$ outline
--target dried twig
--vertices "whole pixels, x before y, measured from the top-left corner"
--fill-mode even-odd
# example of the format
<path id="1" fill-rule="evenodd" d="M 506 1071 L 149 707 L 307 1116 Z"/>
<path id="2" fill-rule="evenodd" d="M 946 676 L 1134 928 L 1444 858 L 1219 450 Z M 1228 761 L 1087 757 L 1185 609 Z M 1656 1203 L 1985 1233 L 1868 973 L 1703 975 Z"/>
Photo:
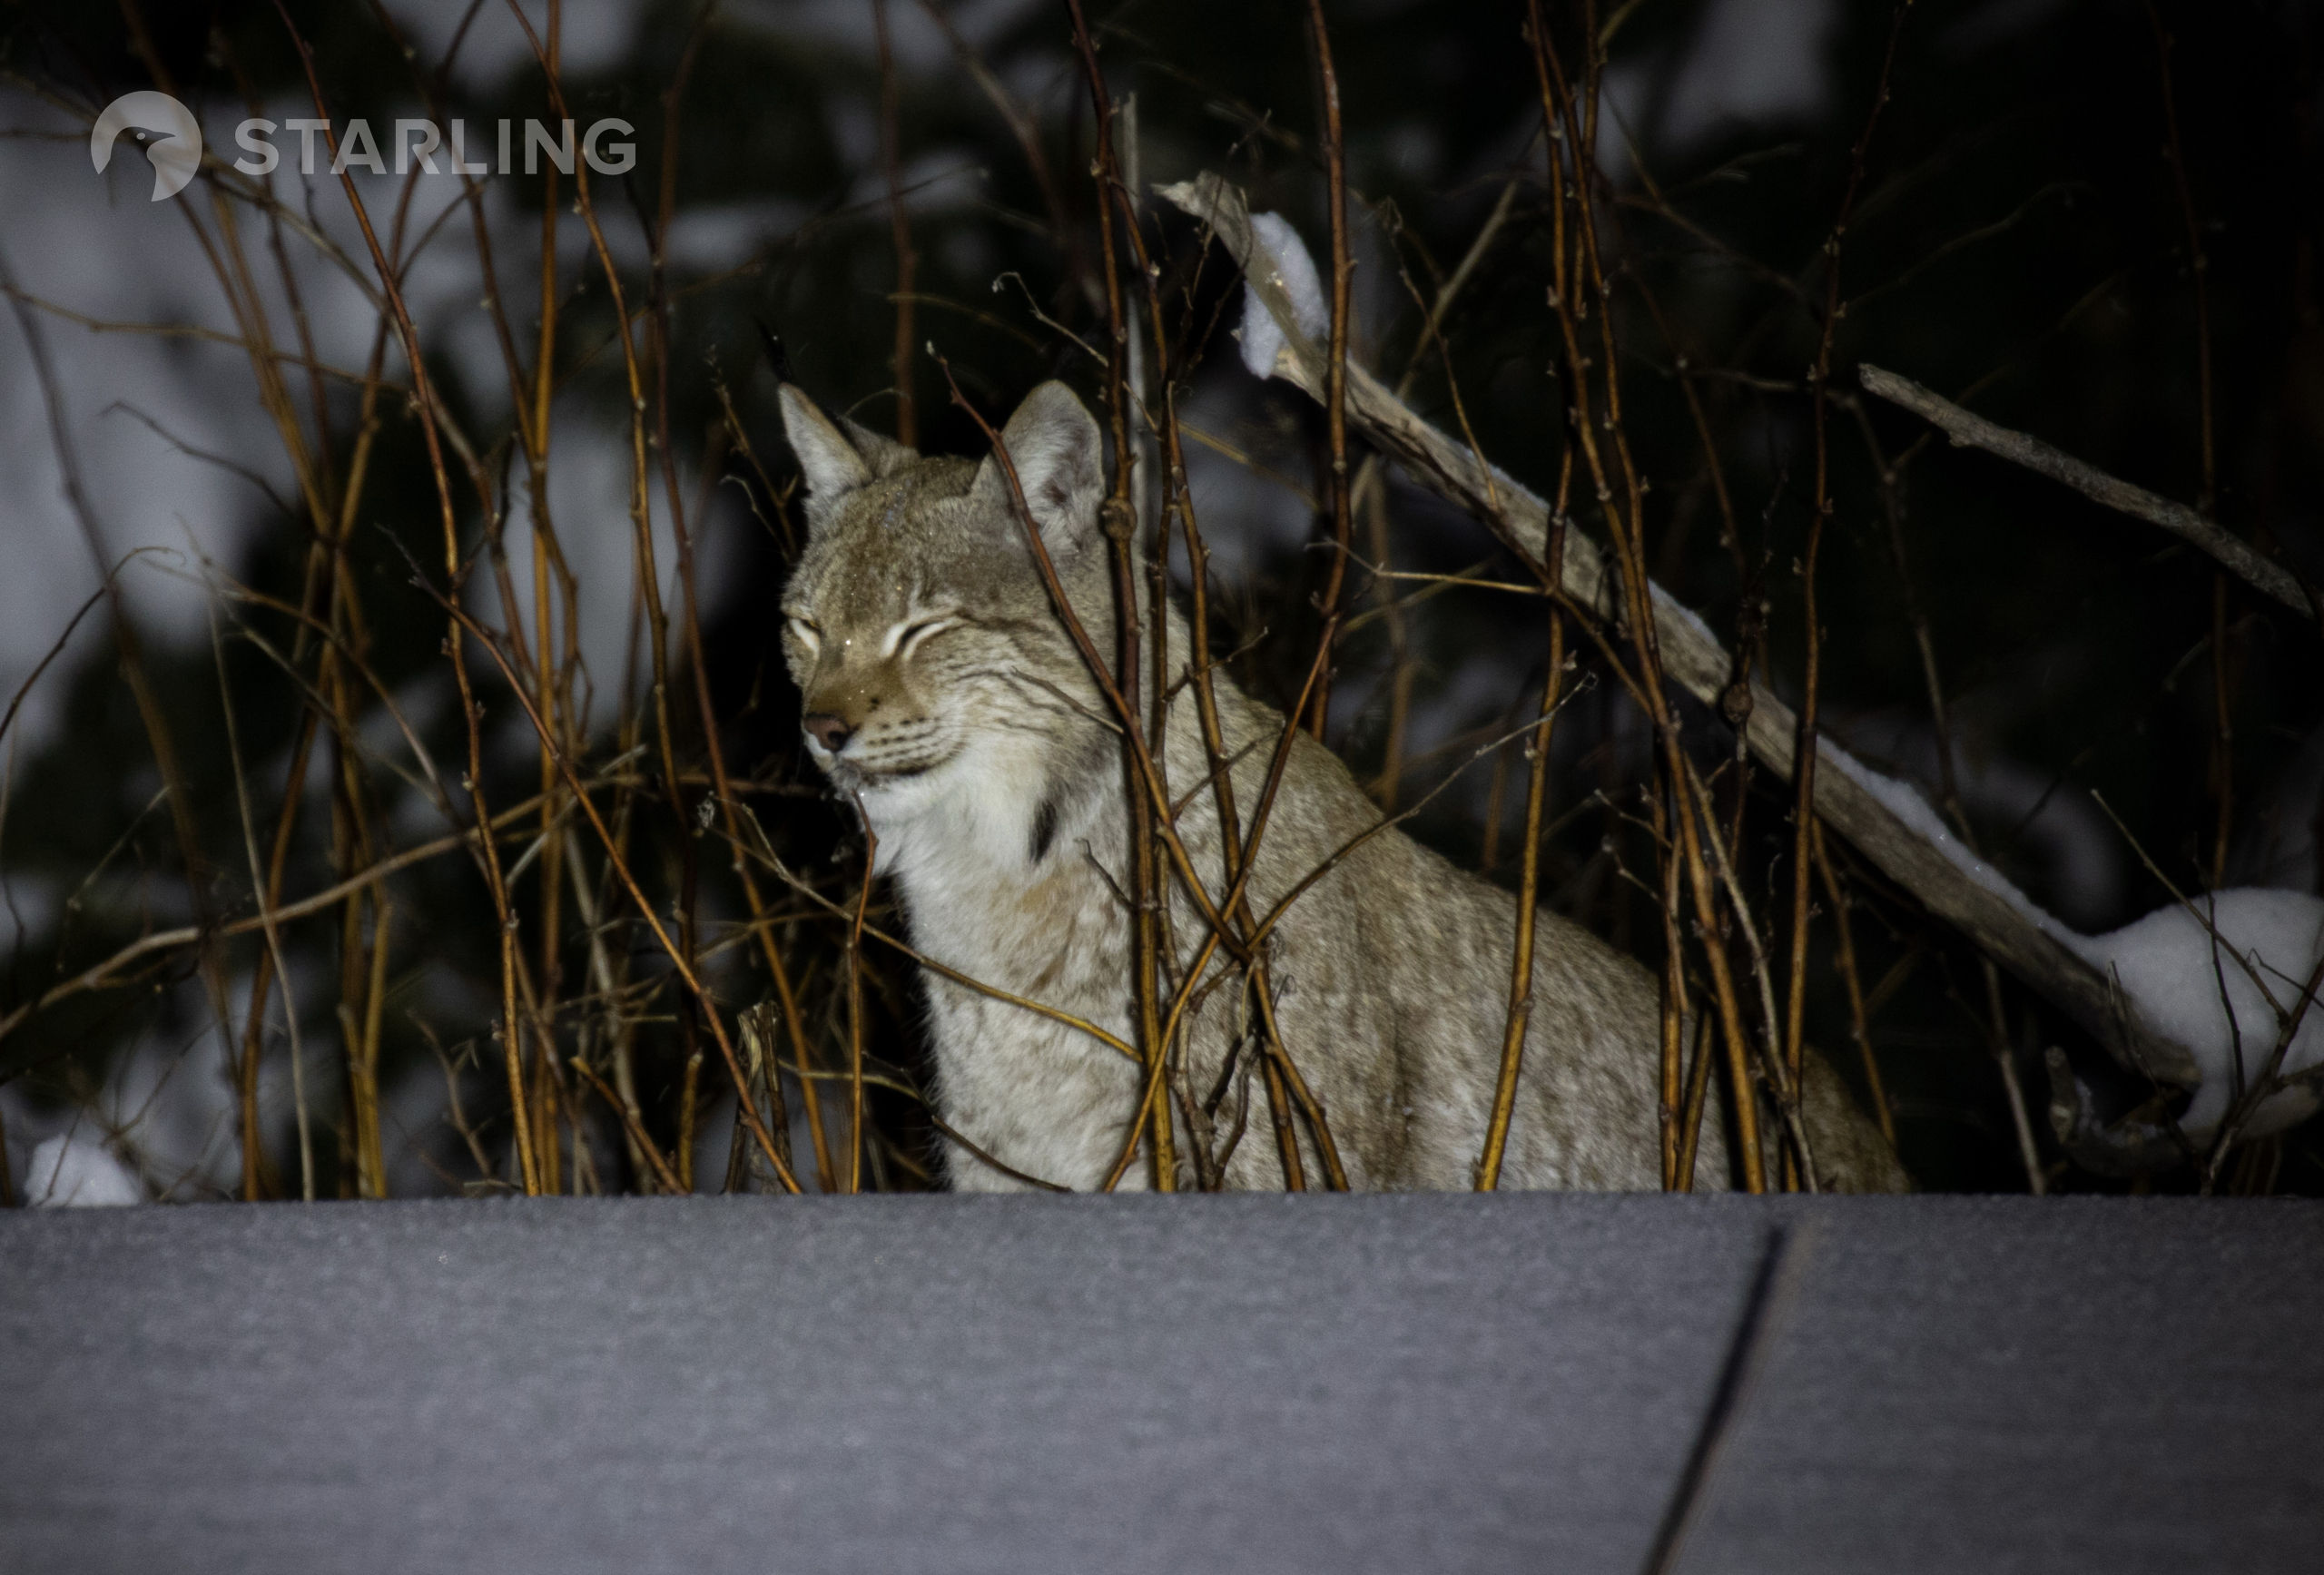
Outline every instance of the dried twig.
<path id="1" fill-rule="evenodd" d="M 896 269 L 892 376 L 895 380 L 897 439 L 907 447 L 916 447 L 919 439 L 912 369 L 915 342 L 914 315 L 917 256 L 911 239 L 910 216 L 901 192 L 899 114 L 900 84 L 891 45 L 886 0 L 872 0 L 872 7 L 880 82 L 880 153 L 886 182 Z"/>
<path id="2" fill-rule="evenodd" d="M 392 310 L 407 360 L 439 507 L 448 579 L 447 605 L 453 625 L 448 633 L 448 652 L 467 726 L 469 757 L 468 785 L 476 825 L 490 822 L 483 788 L 483 749 L 480 717 L 461 651 L 463 619 L 458 601 L 461 567 L 455 506 L 442 451 L 442 432 L 416 328 L 397 281 L 398 273 L 381 246 L 352 175 L 338 159 L 339 149 L 311 49 L 280 0 L 275 8 L 300 57 L 318 115 L 325 121 L 324 138 L 339 168 L 340 183 L 364 237 L 383 291 Z M 478 838 L 498 926 L 502 983 L 502 1036 L 513 1105 L 518 1161 L 527 1194 L 540 1191 L 540 1176 L 525 1097 L 517 1002 L 516 922 L 492 837 Z"/>
<path id="3" fill-rule="evenodd" d="M 1351 482 L 1347 455 L 1346 381 L 1351 324 L 1353 266 L 1346 196 L 1346 177 L 1339 85 L 1321 0 L 1308 0 L 1307 20 L 1316 64 L 1324 116 L 1321 141 L 1326 172 L 1330 236 L 1331 304 L 1324 398 L 1334 552 L 1318 606 L 1328 624 L 1336 618 L 1351 543 Z M 1330 664 L 1325 662 L 1324 678 L 1305 721 L 1315 738 L 1323 739 L 1329 710 Z"/>
<path id="4" fill-rule="evenodd" d="M 1793 842 L 1790 866 L 1792 908 L 1787 1003 L 1781 1050 L 1790 1083 L 1793 1123 L 1803 1075 L 1807 968 L 1813 910 L 1811 871 L 1815 861 L 1817 752 L 1823 641 L 1818 605 L 1818 561 L 1826 527 L 1832 512 L 1827 411 L 1833 352 L 1841 310 L 1840 251 L 1863 182 L 1867 154 L 1889 94 L 1889 84 L 1911 0 L 1900 0 L 1894 12 L 1871 109 L 1852 153 L 1848 177 L 1837 214 L 1823 249 L 1825 290 L 1818 349 L 1810 373 L 1814 462 L 1814 483 L 1808 534 L 1801 562 L 1805 653 L 1795 749 Z M 1812 1167 L 1804 1153 L 1798 1157 L 1800 1174 L 1813 1186 Z"/>
<path id="5" fill-rule="evenodd" d="M 1148 1085 L 1164 1076 L 1168 1056 L 1158 999 L 1161 930 L 1167 880 L 1157 867 L 1157 837 L 1177 838 L 1170 825 L 1170 798 L 1157 764 L 1139 733 L 1140 620 L 1136 576 L 1139 565 L 1128 373 L 1131 346 L 1114 238 L 1111 195 L 1124 191 L 1113 140 L 1115 114 L 1080 0 L 1068 0 L 1068 15 L 1093 112 L 1097 145 L 1093 173 L 1098 188 L 1102 290 L 1108 331 L 1107 403 L 1113 445 L 1114 475 L 1110 495 L 1100 509 L 1100 526 L 1108 541 L 1112 566 L 1118 665 L 1108 681 L 1084 636 L 1077 636 L 1093 673 L 1108 687 L 1125 727 L 1123 738 L 1130 907 L 1132 991 L 1142 1051 L 1152 1069 Z M 1176 1189 L 1175 1136 L 1169 1101 L 1147 1099 L 1156 1189 Z M 1167 752 L 1165 700 L 1156 682 L 1154 718 L 1147 723 L 1155 750 Z M 1164 659 L 1165 608 L 1157 598 L 1154 606 L 1157 674 Z M 1130 244 L 1143 255 L 1133 209 L 1125 214 Z M 1018 477 L 996 436 L 995 447 L 1016 490 Z M 1075 615 L 1059 594 L 1059 612 L 1071 626 Z M 1190 863 L 1182 872 L 1200 896 Z M 1044 576 L 1054 577 L 1043 552 Z"/>

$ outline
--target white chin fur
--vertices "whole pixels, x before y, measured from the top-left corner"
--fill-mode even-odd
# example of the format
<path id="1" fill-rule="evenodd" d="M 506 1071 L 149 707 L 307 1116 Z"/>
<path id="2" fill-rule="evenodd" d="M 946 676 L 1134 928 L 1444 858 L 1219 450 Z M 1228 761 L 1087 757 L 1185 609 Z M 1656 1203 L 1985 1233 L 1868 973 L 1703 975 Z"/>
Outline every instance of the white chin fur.
<path id="1" fill-rule="evenodd" d="M 916 775 L 868 783 L 856 792 L 872 834 L 878 839 L 874 868 L 877 874 L 897 873 L 898 861 L 911 845 L 921 840 L 913 833 L 934 813 L 940 813 L 946 782 L 958 763 L 950 763 Z"/>
<path id="2" fill-rule="evenodd" d="M 858 792 L 872 832 L 879 840 L 874 869 L 911 884 L 984 881 L 999 874 L 1019 872 L 1027 859 L 1037 774 L 1005 758 L 1010 751 L 990 741 L 973 742 L 941 764 L 917 774 L 866 783 Z"/>

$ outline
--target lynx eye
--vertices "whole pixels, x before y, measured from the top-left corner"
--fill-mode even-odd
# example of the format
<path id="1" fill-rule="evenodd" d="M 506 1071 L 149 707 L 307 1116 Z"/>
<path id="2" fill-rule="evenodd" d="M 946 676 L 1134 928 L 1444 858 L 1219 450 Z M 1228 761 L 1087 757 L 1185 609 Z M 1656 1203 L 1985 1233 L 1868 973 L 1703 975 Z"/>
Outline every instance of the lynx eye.
<path id="1" fill-rule="evenodd" d="M 786 630 L 812 652 L 820 650 L 821 632 L 812 621 L 799 615 L 786 614 L 785 618 Z"/>
<path id="2" fill-rule="evenodd" d="M 900 625 L 891 633 L 888 645 L 891 655 L 907 654 L 921 642 L 931 635 L 952 625 L 957 620 L 955 615 L 947 614 L 915 620 Z"/>

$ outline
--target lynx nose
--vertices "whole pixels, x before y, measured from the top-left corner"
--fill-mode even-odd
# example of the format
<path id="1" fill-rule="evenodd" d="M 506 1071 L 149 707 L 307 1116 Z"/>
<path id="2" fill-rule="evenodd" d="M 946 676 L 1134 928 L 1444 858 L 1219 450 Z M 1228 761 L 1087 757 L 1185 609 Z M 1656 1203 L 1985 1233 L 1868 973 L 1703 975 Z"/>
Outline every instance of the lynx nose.
<path id="1" fill-rule="evenodd" d="M 842 751 L 856 731 L 842 718 L 830 714 L 810 713 L 803 718 L 803 729 L 828 752 L 834 754 Z"/>

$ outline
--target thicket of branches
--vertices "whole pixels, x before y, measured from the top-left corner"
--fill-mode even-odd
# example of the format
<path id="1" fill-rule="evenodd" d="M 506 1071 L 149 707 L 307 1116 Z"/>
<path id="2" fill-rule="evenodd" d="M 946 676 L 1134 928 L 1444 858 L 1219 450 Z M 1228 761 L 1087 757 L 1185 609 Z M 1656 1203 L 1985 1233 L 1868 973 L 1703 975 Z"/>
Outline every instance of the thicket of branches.
<path id="1" fill-rule="evenodd" d="M 1747 748 L 1755 709 L 1788 707 L 1779 755 L 1820 733 L 1923 785 L 1956 835 L 2086 930 L 2123 922 L 2190 889 L 2318 883 L 2316 557 L 2319 382 L 2311 23 L 2295 5 L 1839 5 L 1787 124 L 1691 119 L 1718 4 L 1056 7 L 643 5 L 612 63 L 568 72 L 557 0 L 477 0 L 458 26 L 415 27 L 399 6 L 222 5 L 202 15 L 125 2 L 117 16 L 35 5 L 11 14 L 8 97 L 26 124 L 78 136 L 117 93 L 160 86 L 219 126 L 257 113 L 631 121 L 635 168 L 471 181 L 240 174 L 217 145 L 176 209 L 212 266 L 194 376 L 266 413 L 278 450 L 202 458 L 251 474 L 263 498 L 235 560 L 116 558 L 54 410 L 69 504 L 110 576 L 38 683 L 63 690 L 66 724 L 7 768 L 0 873 L 64 899 L 24 911 L 0 991 L 0 1075 L 26 1120 L 77 1110 L 164 1195 L 255 1196 L 923 1186 L 940 1133 L 925 1107 L 913 960 L 851 819 L 803 758 L 773 608 L 801 528 L 767 352 L 819 397 L 927 449 L 976 453 L 1024 390 L 1052 375 L 1080 387 L 1124 453 L 1117 497 L 1165 560 L 1214 662 L 1334 746 L 1400 824 L 1640 955 L 1664 980 L 1665 1174 L 1682 1186 L 1701 1121 L 1730 1122 L 1741 1183 L 1798 1185 L 1787 1097 L 1808 1044 L 1844 1068 L 1925 1186 L 2110 1187 L 2051 1131 L 2044 1051 L 2056 1045 L 2117 1109 L 2155 1100 L 2058 1000 L 2026 986 L 1817 812 L 1815 782 Z M 1235 353 L 1243 292 L 1231 212 L 1190 216 L 1154 190 L 1209 171 L 1309 238 L 1337 312 L 1300 379 L 1258 383 Z M 1866 363 L 1934 390 L 2186 507 L 2300 590 L 2292 602 L 2034 470 L 1948 450 L 1942 428 L 1863 390 Z M 2154 1162 L 2131 1186 L 2314 1189 L 2324 1174 L 2302 1134 Z M 1211 1141 L 1165 1054 L 1189 979 L 1125 956 L 1137 980 L 1151 1138 Z M 223 1088 L 197 1158 L 163 1166 L 117 1092 L 181 1077 Z M 582 552 L 554 479 L 581 454 L 613 455 L 628 548 Z M 145 639 L 123 580 L 165 571 L 201 577 L 214 608 L 205 642 Z M 1732 664 L 1708 703 L 1665 670 L 1649 586 L 1699 614 Z M 84 333 L 185 329 L 106 322 L 5 281 L 43 388 Z M 2099 789 L 2120 881 L 2077 887 L 2057 817 Z M 1139 800 L 1133 902 L 1173 879 L 1169 784 Z M 1265 1069 L 1279 1132 L 1329 1127 L 1279 1052 Z M 359 359 L 331 359 L 348 327 L 312 320 L 318 274 L 361 295 Z M 487 82 L 458 68 L 475 37 L 522 25 L 525 56 Z M 1264 920 L 1213 891 L 1220 950 L 1261 960 Z M 1108 653 L 1133 742 L 1161 685 Z M 1573 553 L 1608 565 L 1603 596 L 1575 596 Z M 460 281 L 415 303 L 404 285 L 447 267 Z"/>

